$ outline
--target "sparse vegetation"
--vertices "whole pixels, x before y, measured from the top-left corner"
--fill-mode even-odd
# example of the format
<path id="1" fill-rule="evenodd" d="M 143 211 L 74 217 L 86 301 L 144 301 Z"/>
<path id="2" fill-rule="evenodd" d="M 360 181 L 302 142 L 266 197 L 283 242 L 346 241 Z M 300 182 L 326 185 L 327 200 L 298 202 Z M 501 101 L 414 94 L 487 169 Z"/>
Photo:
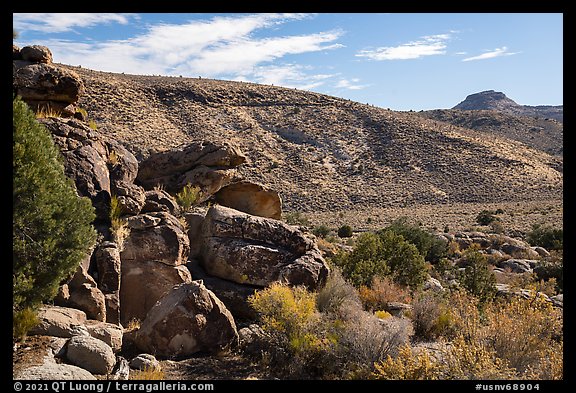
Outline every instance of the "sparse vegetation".
<path id="1" fill-rule="evenodd" d="M 201 195 L 201 191 L 200 187 L 191 185 L 192 184 L 186 184 L 181 191 L 176 194 L 176 199 L 183 212 L 187 212 L 196 204 L 197 204 L 200 199 Z"/>
<path id="2" fill-rule="evenodd" d="M 297 225 L 306 226 L 310 225 L 310 223 L 309 219 L 300 212 L 295 211 L 297 212 L 288 212 L 283 214 L 284 219 L 288 224 L 293 225 Z"/>
<path id="3" fill-rule="evenodd" d="M 351 226 L 349 225 L 343 225 L 338 229 L 337 233 L 340 238 L 349 238 L 353 236 L 353 230 Z"/>
<path id="4" fill-rule="evenodd" d="M 355 249 L 351 252 L 341 252 L 332 258 L 333 263 L 341 268 L 344 276 L 352 282 L 355 286 L 370 285 L 375 276 L 390 276 L 396 283 L 410 287 L 414 289 L 423 284 L 427 271 L 424 259 L 413 244 L 406 242 L 403 237 L 389 230 L 385 230 L 378 233 L 364 233 L 357 239 Z"/>
<path id="5" fill-rule="evenodd" d="M 473 249 L 469 249 L 464 254 L 462 258 L 465 260 L 466 266 L 464 271 L 460 277 L 460 281 L 463 287 L 476 297 L 483 303 L 491 300 L 495 296 L 496 290 L 495 286 L 496 280 L 493 273 L 490 268 L 485 256 L 478 251 Z"/>
<path id="6" fill-rule="evenodd" d="M 531 245 L 536 246 L 540 246 L 545 248 L 549 250 L 559 250 L 563 249 L 563 229 L 555 228 L 551 226 L 547 225 L 541 225 L 535 224 L 532 229 L 527 235 L 527 240 Z"/>

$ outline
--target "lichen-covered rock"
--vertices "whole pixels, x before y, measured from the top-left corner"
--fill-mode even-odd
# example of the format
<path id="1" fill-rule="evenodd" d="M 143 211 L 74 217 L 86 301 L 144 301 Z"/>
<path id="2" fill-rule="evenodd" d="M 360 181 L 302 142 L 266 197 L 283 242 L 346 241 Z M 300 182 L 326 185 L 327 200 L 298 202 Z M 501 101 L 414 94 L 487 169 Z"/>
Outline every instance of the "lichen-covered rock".
<path id="1" fill-rule="evenodd" d="M 69 104 L 77 102 L 79 98 L 84 92 L 85 88 L 81 78 L 74 72 L 51 64 L 39 63 L 37 64 L 30 64 L 20 68 L 17 70 L 13 79 L 13 84 L 17 94 L 25 101 L 31 100 L 63 102 Z M 24 48 L 19 52 L 22 54 Z"/>
<path id="2" fill-rule="evenodd" d="M 219 352 L 237 344 L 238 336 L 234 319 L 221 301 L 198 280 L 193 282 L 176 286 L 154 305 L 143 322 L 136 335 L 135 342 L 138 348 L 145 352 L 163 356 L 180 357 L 187 356 L 200 352 Z"/>
<path id="3" fill-rule="evenodd" d="M 136 183 L 149 190 L 158 185 L 163 185 L 168 191 L 178 192 L 189 183 L 201 187 L 201 200 L 205 200 L 234 179 L 235 175 L 233 168 L 245 162 L 246 158 L 237 147 L 227 143 L 219 145 L 204 141 L 190 144 L 181 148 L 157 153 L 151 155 L 140 163 Z"/>
<path id="4" fill-rule="evenodd" d="M 292 285 L 304 285 L 313 290 L 324 283 L 329 271 L 328 267 L 315 243 L 295 227 L 276 220 L 254 216 L 221 206 L 212 206 L 203 221 L 203 242 L 201 256 L 202 265 L 208 274 L 242 284 L 266 286 L 277 280 Z"/>

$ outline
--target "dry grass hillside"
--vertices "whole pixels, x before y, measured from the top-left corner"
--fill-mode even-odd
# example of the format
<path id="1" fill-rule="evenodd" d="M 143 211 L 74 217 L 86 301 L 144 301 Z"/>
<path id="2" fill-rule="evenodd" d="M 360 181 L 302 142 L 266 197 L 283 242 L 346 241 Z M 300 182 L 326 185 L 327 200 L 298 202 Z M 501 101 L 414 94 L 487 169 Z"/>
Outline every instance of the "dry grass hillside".
<path id="1" fill-rule="evenodd" d="M 468 111 L 451 109 L 453 110 L 435 110 L 419 112 L 421 116 L 430 119 L 446 122 L 456 126 L 468 128 L 503 138 L 513 139 L 534 148 L 556 156 L 561 159 L 563 152 L 563 123 L 550 118 L 538 116 L 525 116 L 508 114 L 492 110 L 478 110 Z"/>
<path id="2" fill-rule="evenodd" d="M 140 159 L 155 151 L 165 150 L 194 140 L 229 141 L 238 145 L 250 160 L 239 169 L 244 178 L 273 187 L 281 193 L 285 211 L 300 211 L 317 217 L 338 212 L 361 212 L 361 216 L 351 215 L 361 223 L 373 214 L 371 209 L 404 209 L 415 214 L 417 207 L 448 206 L 455 204 L 534 203 L 549 201 L 560 209 L 554 213 L 561 219 L 563 173 L 558 139 L 549 140 L 552 151 L 537 145 L 528 146 L 523 138 L 514 138 L 478 127 L 474 130 L 458 126 L 456 122 L 437 121 L 413 112 L 397 112 L 316 93 L 266 85 L 195 78 L 141 76 L 107 73 L 69 66 L 80 75 L 86 84 L 86 93 L 78 102 L 97 123 L 98 129 L 119 139 Z M 473 127 L 467 121 L 462 126 Z"/>

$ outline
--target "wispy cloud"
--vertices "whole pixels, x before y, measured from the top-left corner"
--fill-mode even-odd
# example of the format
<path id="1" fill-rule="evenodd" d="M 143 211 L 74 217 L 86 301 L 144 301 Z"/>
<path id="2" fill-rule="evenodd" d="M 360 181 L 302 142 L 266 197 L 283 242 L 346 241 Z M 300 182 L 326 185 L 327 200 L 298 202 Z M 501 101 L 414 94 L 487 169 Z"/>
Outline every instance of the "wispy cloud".
<path id="1" fill-rule="evenodd" d="M 360 79 L 356 78 L 353 78 L 349 79 L 341 79 L 336 83 L 335 87 L 338 88 L 352 90 L 360 90 L 370 86 L 366 84 L 359 84 L 360 80 Z"/>
<path id="2" fill-rule="evenodd" d="M 289 22 L 313 17 L 307 14 L 244 14 L 239 16 L 221 16 L 203 20 L 194 20 L 179 24 L 158 24 L 149 26 L 144 33 L 122 40 L 73 42 L 55 39 L 47 40 L 45 45 L 51 48 L 55 60 L 62 63 L 82 66 L 104 71 L 146 74 L 197 76 L 245 80 L 304 88 L 309 88 L 322 84 L 327 75 L 310 73 L 310 69 L 292 64 L 274 64 L 286 56 L 337 49 L 343 46 L 337 42 L 344 32 L 338 30 L 312 33 L 305 35 L 290 35 L 276 36 L 263 34 L 256 37 L 256 32 Z M 28 24 L 37 19 L 27 18 Z M 59 27 L 71 26 L 61 22 Z"/>
<path id="3" fill-rule="evenodd" d="M 482 54 L 475 56 L 462 59 L 462 61 L 472 61 L 488 59 L 505 56 L 515 55 L 521 52 L 509 52 L 507 47 L 503 47 L 494 49 L 494 50 L 486 52 Z"/>
<path id="4" fill-rule="evenodd" d="M 442 55 L 446 53 L 447 43 L 451 38 L 451 34 L 439 34 L 435 35 L 424 36 L 417 40 L 396 46 L 381 47 L 374 49 L 368 49 L 362 50 L 354 56 L 365 57 L 374 60 L 382 61 L 383 60 L 400 60 L 415 59 L 426 56 L 438 55 Z"/>
<path id="5" fill-rule="evenodd" d="M 100 24 L 106 24 L 113 23 L 126 24 L 136 15 L 132 14 L 102 13 L 98 14 L 94 13 L 15 13 L 13 16 L 13 24 L 15 29 L 20 32 L 28 30 L 49 33 L 57 33 L 69 31 L 76 27 L 88 27 Z"/>

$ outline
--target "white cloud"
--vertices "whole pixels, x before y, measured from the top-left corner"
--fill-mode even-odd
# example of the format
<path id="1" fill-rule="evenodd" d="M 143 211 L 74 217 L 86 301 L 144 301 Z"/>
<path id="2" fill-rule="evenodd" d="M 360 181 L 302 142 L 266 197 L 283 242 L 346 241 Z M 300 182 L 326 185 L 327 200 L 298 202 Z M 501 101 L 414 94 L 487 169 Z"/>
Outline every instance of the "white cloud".
<path id="1" fill-rule="evenodd" d="M 351 78 L 353 79 L 341 79 L 336 83 L 335 87 L 337 88 L 341 88 L 351 90 L 360 90 L 365 88 L 369 86 L 370 85 L 366 85 L 358 84 L 359 81 L 360 83 L 360 79 L 356 78 Z"/>
<path id="2" fill-rule="evenodd" d="M 311 69 L 293 64 L 278 65 L 273 63 L 285 56 L 336 49 L 343 46 L 336 42 L 343 33 L 339 31 L 318 32 L 306 35 L 265 36 L 256 37 L 254 32 L 294 20 L 309 18 L 307 14 L 265 14 L 247 15 L 216 17 L 208 20 L 195 20 L 180 24 L 159 24 L 150 26 L 145 32 L 127 39 L 96 42 L 73 42 L 55 39 L 47 40 L 43 43 L 52 50 L 55 61 L 66 64 L 79 65 L 96 70 L 140 74 L 198 76 L 228 79 L 238 79 L 308 89 L 321 85 L 328 75 L 310 73 Z"/>
<path id="3" fill-rule="evenodd" d="M 131 14 L 104 13 L 13 13 L 13 23 L 15 30 L 21 33 L 28 30 L 50 33 L 57 33 L 69 31 L 76 27 L 88 27 L 100 24 L 116 23 L 123 24 L 129 23 L 130 18 L 135 16 Z"/>
<path id="4" fill-rule="evenodd" d="M 271 84 L 291 88 L 295 88 L 303 90 L 311 90 L 324 84 L 326 80 L 335 76 L 334 74 L 311 74 L 312 67 L 295 64 L 284 64 L 282 65 L 275 65 L 259 66 L 254 68 L 249 77 L 245 76 L 237 76 L 234 80 L 250 80 L 257 83 L 266 84 Z"/>
<path id="5" fill-rule="evenodd" d="M 355 55 L 358 57 L 365 57 L 374 60 L 397 60 L 416 59 L 425 56 L 438 55 L 442 55 L 446 53 L 447 41 L 451 38 L 451 34 L 438 34 L 436 35 L 423 36 L 418 40 L 392 47 L 381 47 L 374 49 L 370 49 L 362 50 Z"/>
<path id="6" fill-rule="evenodd" d="M 462 59 L 462 61 L 472 61 L 488 59 L 504 56 L 508 56 L 513 55 L 520 53 L 521 52 L 509 52 L 507 47 L 503 47 L 494 49 L 493 51 L 486 52 L 480 55 L 466 58 Z"/>

